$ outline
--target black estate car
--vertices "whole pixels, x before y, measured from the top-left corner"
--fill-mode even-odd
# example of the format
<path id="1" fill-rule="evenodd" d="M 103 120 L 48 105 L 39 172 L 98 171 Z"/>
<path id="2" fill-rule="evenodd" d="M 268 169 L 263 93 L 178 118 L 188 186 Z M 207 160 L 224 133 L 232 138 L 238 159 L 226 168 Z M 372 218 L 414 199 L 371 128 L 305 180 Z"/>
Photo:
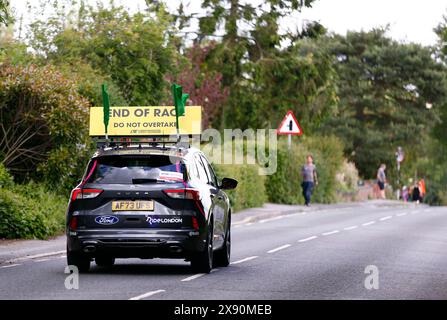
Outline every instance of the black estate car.
<path id="1" fill-rule="evenodd" d="M 226 178 L 219 181 L 211 165 L 202 152 L 193 148 L 183 148 L 158 144 L 130 145 L 125 146 L 105 147 L 97 151 L 90 161 L 82 180 L 76 188 L 72 191 L 67 212 L 66 232 L 67 236 L 67 264 L 77 266 L 80 272 L 88 272 L 92 258 L 98 266 L 112 266 L 117 258 L 181 258 L 191 262 L 192 267 L 198 271 L 207 273 L 215 266 L 228 266 L 230 261 L 231 239 L 231 209 L 228 197 L 223 190 L 234 189 L 237 185 L 237 180 Z"/>

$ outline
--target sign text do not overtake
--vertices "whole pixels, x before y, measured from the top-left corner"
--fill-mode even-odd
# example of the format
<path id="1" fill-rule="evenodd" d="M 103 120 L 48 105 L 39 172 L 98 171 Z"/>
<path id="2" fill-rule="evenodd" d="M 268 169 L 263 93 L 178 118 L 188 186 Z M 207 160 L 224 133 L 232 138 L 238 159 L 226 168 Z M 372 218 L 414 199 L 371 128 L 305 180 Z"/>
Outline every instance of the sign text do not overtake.
<path id="1" fill-rule="evenodd" d="M 108 129 L 109 136 L 164 136 L 176 134 L 176 125 L 175 108 L 172 106 L 151 106 L 125 107 L 115 106 L 110 108 L 110 115 Z M 199 135 L 201 132 L 201 106 L 188 106 L 184 116 L 179 118 L 180 130 L 180 134 L 191 135 Z M 105 136 L 103 120 L 103 108 L 93 106 L 90 110 L 90 136 Z"/>

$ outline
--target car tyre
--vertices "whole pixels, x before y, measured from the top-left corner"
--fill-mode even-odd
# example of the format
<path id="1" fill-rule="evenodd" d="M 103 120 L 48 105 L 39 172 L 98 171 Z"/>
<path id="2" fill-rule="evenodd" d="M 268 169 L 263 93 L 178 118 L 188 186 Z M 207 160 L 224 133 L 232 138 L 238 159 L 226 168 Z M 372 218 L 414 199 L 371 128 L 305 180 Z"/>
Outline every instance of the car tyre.
<path id="1" fill-rule="evenodd" d="M 228 267 L 230 263 L 231 253 L 231 234 L 230 223 L 227 229 L 224 243 L 223 247 L 214 253 L 214 265 L 217 267 Z"/>
<path id="2" fill-rule="evenodd" d="M 92 260 L 81 253 L 77 252 L 72 252 L 68 251 L 67 254 L 67 264 L 69 265 L 73 265 L 77 267 L 80 273 L 85 273 L 89 271 L 90 267 L 90 260 Z"/>
<path id="3" fill-rule="evenodd" d="M 115 258 L 114 257 L 100 256 L 98 257 L 96 257 L 95 260 L 96 265 L 100 267 L 109 267 L 113 266 L 115 262 Z"/>
<path id="4" fill-rule="evenodd" d="M 194 271 L 201 273 L 210 273 L 212 269 L 213 265 L 213 227 L 211 226 L 207 234 L 206 245 L 205 249 L 203 251 L 192 256 L 191 261 L 191 265 Z"/>

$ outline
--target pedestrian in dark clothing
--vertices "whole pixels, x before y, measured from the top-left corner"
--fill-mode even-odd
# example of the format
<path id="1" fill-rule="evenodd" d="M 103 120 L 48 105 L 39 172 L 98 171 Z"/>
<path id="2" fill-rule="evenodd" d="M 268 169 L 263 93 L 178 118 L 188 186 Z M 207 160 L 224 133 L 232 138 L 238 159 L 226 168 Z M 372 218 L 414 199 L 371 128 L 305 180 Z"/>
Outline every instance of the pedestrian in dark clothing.
<path id="1" fill-rule="evenodd" d="M 308 206 L 310 205 L 312 195 L 314 186 L 319 184 L 318 183 L 317 176 L 316 167 L 313 163 L 313 157 L 310 155 L 308 155 L 306 164 L 302 167 L 301 173 L 303 180 L 302 182 L 303 196 L 305 200 L 305 205 Z"/>
<path id="2" fill-rule="evenodd" d="M 412 201 L 418 203 L 421 201 L 421 194 L 418 184 L 416 184 L 413 189 L 412 196 Z"/>

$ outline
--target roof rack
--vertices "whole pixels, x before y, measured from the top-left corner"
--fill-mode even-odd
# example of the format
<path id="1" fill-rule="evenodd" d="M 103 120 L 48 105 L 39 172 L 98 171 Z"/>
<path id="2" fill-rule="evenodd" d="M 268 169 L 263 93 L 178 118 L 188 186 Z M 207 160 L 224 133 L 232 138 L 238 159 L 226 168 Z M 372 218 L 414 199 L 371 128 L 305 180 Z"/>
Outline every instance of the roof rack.
<path id="1" fill-rule="evenodd" d="M 96 138 L 96 143 L 97 149 L 103 150 L 107 148 L 125 148 L 137 145 L 141 148 L 145 145 L 145 147 L 156 148 L 161 148 L 166 150 L 174 147 L 178 149 L 183 148 L 191 148 L 191 141 L 192 135 L 181 135 L 180 137 L 175 139 L 176 140 L 169 139 L 170 137 L 165 136 L 131 137 L 109 137 L 108 139 L 102 138 Z"/>

